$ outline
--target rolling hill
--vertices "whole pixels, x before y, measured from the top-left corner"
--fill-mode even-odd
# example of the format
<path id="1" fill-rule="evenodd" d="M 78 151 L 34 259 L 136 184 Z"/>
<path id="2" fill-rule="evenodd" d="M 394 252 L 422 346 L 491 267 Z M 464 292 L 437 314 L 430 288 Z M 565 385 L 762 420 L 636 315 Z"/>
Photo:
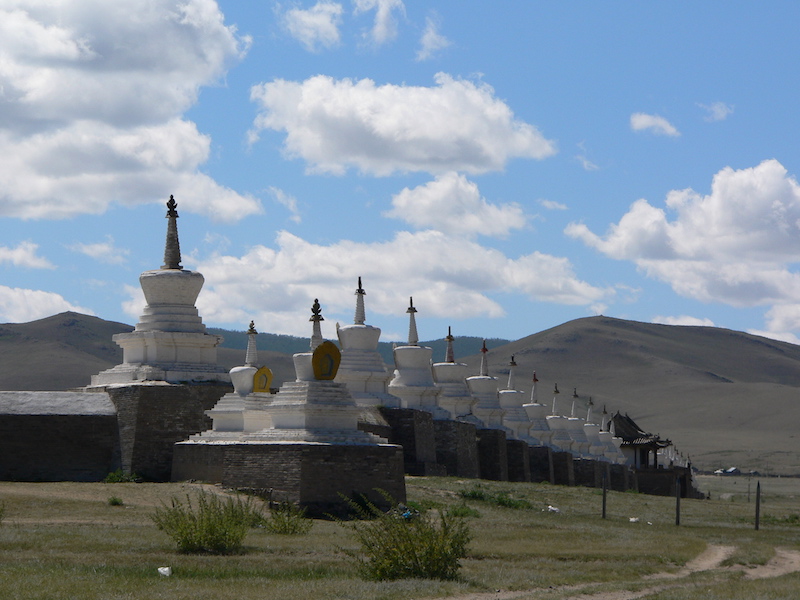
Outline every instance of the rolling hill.
<path id="1" fill-rule="evenodd" d="M 487 356 L 490 372 L 505 387 L 510 357 L 514 354 L 517 365 L 516 387 L 530 393 L 532 371 L 537 371 L 539 402 L 552 404 L 555 383 L 559 386 L 558 411 L 569 415 L 574 400 L 577 416 L 584 416 L 590 396 L 599 411 L 628 413 L 642 428 L 672 439 L 680 451 L 691 456 L 693 463 L 703 469 L 732 466 L 782 474 L 800 474 L 800 346 L 719 328 L 654 325 L 599 316 L 580 319 L 508 343 L 498 340 Z M 112 334 L 132 330 L 131 326 L 73 313 L 64 313 L 29 323 L 0 325 L 0 390 L 57 390 L 87 385 L 91 375 L 121 362 L 121 351 L 111 340 Z M 259 358 L 275 372 L 277 382 L 293 377 L 291 357 L 286 351 L 306 350 L 308 340 L 259 333 Z M 219 363 L 230 368 L 243 362 L 244 350 L 235 332 L 220 331 L 242 348 L 219 348 Z M 470 365 L 472 373 L 478 373 L 480 354 L 457 359 Z M 475 340 L 456 339 L 456 352 L 477 347 Z M 441 360 L 441 351 L 434 354 L 434 360 Z"/>

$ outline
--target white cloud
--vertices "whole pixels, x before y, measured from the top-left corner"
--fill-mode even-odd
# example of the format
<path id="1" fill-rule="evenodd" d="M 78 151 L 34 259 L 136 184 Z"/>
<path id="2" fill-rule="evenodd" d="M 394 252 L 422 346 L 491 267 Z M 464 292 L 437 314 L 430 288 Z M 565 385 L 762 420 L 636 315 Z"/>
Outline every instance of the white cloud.
<path id="1" fill-rule="evenodd" d="M 314 52 L 322 48 L 332 48 L 340 44 L 340 34 L 339 29 L 342 19 L 343 7 L 339 3 L 327 1 L 321 1 L 308 9 L 294 8 L 287 10 L 283 17 L 283 24 L 292 37 L 299 41 L 307 50 Z"/>
<path id="2" fill-rule="evenodd" d="M 76 243 L 69 246 L 70 250 L 83 254 L 101 262 L 109 264 L 121 264 L 125 263 L 130 252 L 129 250 L 115 247 L 113 237 L 107 234 L 105 242 L 89 243 Z"/>
<path id="3" fill-rule="evenodd" d="M 426 315 L 459 319 L 478 317 L 492 318 L 503 316 L 503 308 L 490 296 L 494 293 L 517 293 L 536 301 L 591 306 L 614 293 L 590 285 L 576 278 L 569 260 L 536 252 L 515 259 L 465 239 L 431 231 L 397 233 L 393 239 L 379 243 L 361 243 L 345 240 L 325 246 L 310 243 L 285 231 L 278 234 L 275 249 L 257 245 L 242 256 L 215 255 L 199 260 L 194 268 L 204 274 L 206 284 L 198 299 L 198 309 L 207 321 L 240 325 L 254 319 L 269 331 L 307 336 L 309 309 L 314 298 L 319 298 L 325 313 L 350 313 L 354 307 L 353 290 L 358 276 L 362 276 L 369 295 L 368 312 L 397 315 L 405 312 L 409 296 L 413 296 L 416 306 Z M 131 299 L 123 307 L 133 317 L 140 315 L 144 301 L 138 288 L 126 286 Z"/>
<path id="4" fill-rule="evenodd" d="M 734 112 L 734 106 L 726 104 L 722 102 L 715 102 L 709 105 L 698 103 L 698 106 L 704 109 L 707 113 L 703 120 L 710 122 L 716 122 L 724 120 Z"/>
<path id="5" fill-rule="evenodd" d="M 381 45 L 396 38 L 397 34 L 397 20 L 394 13 L 397 12 L 405 16 L 405 7 L 402 0 L 354 0 L 354 13 L 356 15 L 375 10 L 375 19 L 372 27 L 366 37 L 375 45 Z"/>
<path id="6" fill-rule="evenodd" d="M 286 208 L 291 214 L 290 220 L 296 223 L 301 223 L 301 218 L 297 205 L 297 199 L 286 193 L 282 190 L 271 185 L 268 189 L 269 192 L 277 202 Z"/>
<path id="7" fill-rule="evenodd" d="M 699 318 L 686 315 L 679 316 L 657 316 L 653 317 L 652 322 L 657 324 L 661 324 L 681 326 L 701 326 L 714 327 L 715 325 L 711 319 L 705 318 Z"/>
<path id="8" fill-rule="evenodd" d="M 599 170 L 599 166 L 590 160 L 586 156 L 587 152 L 585 142 L 581 141 L 577 145 L 580 150 L 582 152 L 575 157 L 581 164 L 585 171 L 592 171 Z"/>
<path id="9" fill-rule="evenodd" d="M 565 230 L 566 234 L 613 258 L 632 261 L 649 276 L 668 283 L 680 295 L 707 302 L 720 302 L 734 306 L 774 305 L 768 314 L 771 330 L 777 332 L 784 327 L 800 329 L 800 321 L 789 317 L 795 309 L 783 308 L 800 302 L 800 275 L 795 266 L 800 258 L 800 185 L 777 160 L 767 160 L 755 167 L 738 170 L 726 167 L 713 176 L 710 195 L 701 195 L 690 189 L 672 191 L 666 196 L 665 209 L 652 206 L 644 199 L 636 201 L 627 213 L 601 237 L 593 233 L 583 224 L 571 223 Z M 667 210 L 675 215 L 670 221 Z"/>
<path id="10" fill-rule="evenodd" d="M 7 263 L 20 267 L 39 269 L 54 269 L 55 267 L 49 260 L 37 255 L 38 245 L 28 241 L 20 242 L 15 248 L 0 246 L 0 264 Z"/>
<path id="11" fill-rule="evenodd" d="M 564 204 L 556 201 L 545 199 L 539 199 L 537 202 L 543 207 L 549 210 L 568 210 L 568 207 Z"/>
<path id="12" fill-rule="evenodd" d="M 557 152 L 554 143 L 544 138 L 534 126 L 518 120 L 506 104 L 495 97 L 493 88 L 485 84 L 455 79 L 443 72 L 435 76 L 436 86 L 377 85 L 371 80 L 338 80 L 325 76 L 315 76 L 301 83 L 281 80 L 253 86 L 250 99 L 260 104 L 262 111 L 255 120 L 251 139 L 257 139 L 258 130 L 271 129 L 288 133 L 283 147 L 288 155 L 305 159 L 312 171 L 342 174 L 350 167 L 355 167 L 366 173 L 383 176 L 398 172 L 419 171 L 438 174 L 450 171 L 477 173 L 503 169 L 507 161 L 516 157 L 543 159 Z"/>
<path id="13" fill-rule="evenodd" d="M 650 131 L 657 135 L 664 135 L 674 137 L 680 136 L 680 132 L 664 118 L 658 115 L 651 115 L 643 113 L 633 113 L 630 118 L 630 126 L 633 131 Z"/>
<path id="14" fill-rule="evenodd" d="M 438 20 L 432 17 L 426 17 L 426 26 L 420 41 L 420 48 L 416 55 L 416 61 L 424 61 L 433 57 L 436 52 L 450 46 L 451 42 L 446 37 L 439 33 L 439 25 Z"/>
<path id="15" fill-rule="evenodd" d="M 216 82 L 245 50 L 249 40 L 237 37 L 234 28 L 224 26 L 222 14 L 213 0 L 132 0 L 123 4 L 92 0 L 73 2 L 65 1 L 5 2 L 0 11 L 0 152 L 5 158 L 0 169 L 0 215 L 25 218 L 63 218 L 82 213 L 101 213 L 111 202 L 132 203 L 153 202 L 174 193 L 194 197 L 183 206 L 224 219 L 237 219 L 260 210 L 257 202 L 218 185 L 197 170 L 209 155 L 209 140 L 180 115 L 195 103 L 200 87 Z M 224 207 L 215 193 L 226 197 Z"/>
<path id="16" fill-rule="evenodd" d="M 430 228 L 452 235 L 461 235 L 471 237 L 478 235 L 505 237 L 513 230 L 523 228 L 527 223 L 527 218 L 521 207 L 515 203 L 499 205 L 489 203 L 481 196 L 477 185 L 454 171 L 439 176 L 433 181 L 412 189 L 406 188 L 392 198 L 393 208 L 383 214 L 386 216 L 401 219 L 419 229 Z"/>
<path id="17" fill-rule="evenodd" d="M 66 311 L 71 311 L 91 315 L 95 314 L 90 310 L 73 304 L 67 301 L 59 294 L 37 290 L 14 288 L 0 285 L 0 319 L 4 322 L 26 322 L 42 318 Z"/>

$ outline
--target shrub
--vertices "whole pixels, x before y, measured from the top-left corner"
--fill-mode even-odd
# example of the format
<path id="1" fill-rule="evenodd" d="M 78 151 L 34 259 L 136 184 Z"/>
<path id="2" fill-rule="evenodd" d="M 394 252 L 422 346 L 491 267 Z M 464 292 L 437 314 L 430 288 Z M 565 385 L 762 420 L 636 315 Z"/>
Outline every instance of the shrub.
<path id="1" fill-rule="evenodd" d="M 305 510 L 290 502 L 271 503 L 269 516 L 258 519 L 257 525 L 264 527 L 269 533 L 287 535 L 304 534 L 308 533 L 313 525 L 313 521 L 305 516 Z"/>
<path id="2" fill-rule="evenodd" d="M 172 498 L 170 507 L 163 503 L 150 517 L 158 528 L 163 531 L 175 541 L 179 551 L 189 553 L 229 554 L 240 550 L 248 530 L 259 518 L 260 512 L 254 507 L 251 497 L 243 500 L 240 496 L 222 499 L 218 496 L 201 490 L 196 496 L 193 504 L 192 499 L 188 494 L 185 504 L 177 498 Z"/>
<path id="3" fill-rule="evenodd" d="M 440 510 L 431 510 L 420 513 L 401 504 L 385 513 L 367 501 L 366 509 L 353 502 L 351 506 L 363 520 L 351 523 L 340 523 L 353 529 L 361 546 L 361 554 L 351 554 L 357 561 L 360 573 L 364 578 L 376 580 L 390 580 L 406 578 L 454 579 L 460 567 L 459 559 L 464 557 L 471 536 L 468 527 L 463 519 L 448 514 Z"/>
<path id="4" fill-rule="evenodd" d="M 465 501 L 463 501 L 459 504 L 448 508 L 447 513 L 450 517 L 473 518 L 480 518 L 481 516 L 479 511 L 467 505 Z"/>
<path id="5" fill-rule="evenodd" d="M 124 503 L 122 499 L 116 496 L 112 496 L 108 498 L 108 504 L 111 506 L 122 506 Z"/>
<path id="6" fill-rule="evenodd" d="M 498 506 L 515 509 L 530 509 L 534 506 L 526 499 L 512 497 L 508 492 L 501 491 L 494 494 L 484 489 L 478 484 L 472 488 L 467 490 L 462 490 L 459 494 L 462 498 L 496 504 Z"/>
<path id="7" fill-rule="evenodd" d="M 141 477 L 134 473 L 127 474 L 121 469 L 117 469 L 106 476 L 103 481 L 105 483 L 129 483 L 133 482 L 138 483 L 142 481 Z"/>

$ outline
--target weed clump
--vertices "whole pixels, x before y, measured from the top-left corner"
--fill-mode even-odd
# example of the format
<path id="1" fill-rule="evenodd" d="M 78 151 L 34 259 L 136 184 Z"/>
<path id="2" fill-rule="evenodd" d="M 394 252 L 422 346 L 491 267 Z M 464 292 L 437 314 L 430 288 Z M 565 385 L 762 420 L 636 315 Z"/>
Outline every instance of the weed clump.
<path id="1" fill-rule="evenodd" d="M 107 501 L 110 506 L 123 506 L 124 504 L 123 500 L 120 498 L 116 496 L 110 496 Z"/>
<path id="2" fill-rule="evenodd" d="M 516 509 L 529 509 L 533 508 L 532 503 L 525 499 L 512 497 L 508 492 L 502 491 L 496 493 L 492 493 L 483 488 L 479 485 L 476 485 L 470 489 L 461 491 L 459 495 L 464 499 L 480 501 L 497 505 L 502 507 Z"/>
<path id="3" fill-rule="evenodd" d="M 243 499 L 239 497 L 223 499 L 212 493 L 199 491 L 193 502 L 191 497 L 187 494 L 186 504 L 174 496 L 169 506 L 164 503 L 150 516 L 157 528 L 163 531 L 174 540 L 180 552 L 189 553 L 229 554 L 240 551 L 249 528 L 263 518 L 259 510 L 255 507 L 251 498 Z"/>
<path id="4" fill-rule="evenodd" d="M 257 525 L 265 528 L 269 533 L 285 535 L 296 535 L 305 534 L 309 532 L 313 525 L 313 521 L 305 516 L 305 510 L 290 502 L 277 502 L 271 504 L 269 516 L 261 516 L 257 520 Z"/>
<path id="5" fill-rule="evenodd" d="M 138 483 L 142 481 L 141 477 L 134 473 L 126 473 L 121 469 L 117 469 L 106 476 L 103 481 L 105 483 Z"/>
<path id="6" fill-rule="evenodd" d="M 418 511 L 399 504 L 387 512 L 383 512 L 370 502 L 365 502 L 361 505 L 351 502 L 351 506 L 360 520 L 351 523 L 339 522 L 354 531 L 361 546 L 360 553 L 350 553 L 356 559 L 361 576 L 373 580 L 392 580 L 404 578 L 420 578 L 450 580 L 456 578 L 460 565 L 459 560 L 465 556 L 471 536 L 468 526 L 463 519 L 439 510 Z"/>

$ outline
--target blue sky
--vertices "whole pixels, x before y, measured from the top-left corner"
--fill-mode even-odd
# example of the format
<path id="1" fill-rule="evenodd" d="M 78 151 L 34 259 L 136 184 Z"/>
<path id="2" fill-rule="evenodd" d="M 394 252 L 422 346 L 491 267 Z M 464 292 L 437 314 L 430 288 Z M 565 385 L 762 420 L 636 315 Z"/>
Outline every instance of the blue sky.
<path id="1" fill-rule="evenodd" d="M 800 334 L 800 152 L 799 147 L 797 2 L 583 3 L 365 0 L 282 2 L 188 0 L 74 1 L 0 0 L 0 313 L 0 322 L 23 322 L 70 309 L 134 324 L 143 306 L 137 275 L 162 265 L 166 201 L 175 194 L 184 267 L 202 272 L 207 280 L 197 304 L 206 324 L 240 330 L 253 318 L 260 330 L 308 336 L 310 304 L 319 297 L 326 320 L 322 334 L 333 338 L 333 324 L 352 322 L 356 278 L 362 276 L 367 295 L 367 322 L 383 328 L 385 340 L 404 339 L 408 298 L 413 295 L 422 340 L 453 334 L 514 339 L 595 313 L 648 322 L 712 325 L 798 342 Z"/>

